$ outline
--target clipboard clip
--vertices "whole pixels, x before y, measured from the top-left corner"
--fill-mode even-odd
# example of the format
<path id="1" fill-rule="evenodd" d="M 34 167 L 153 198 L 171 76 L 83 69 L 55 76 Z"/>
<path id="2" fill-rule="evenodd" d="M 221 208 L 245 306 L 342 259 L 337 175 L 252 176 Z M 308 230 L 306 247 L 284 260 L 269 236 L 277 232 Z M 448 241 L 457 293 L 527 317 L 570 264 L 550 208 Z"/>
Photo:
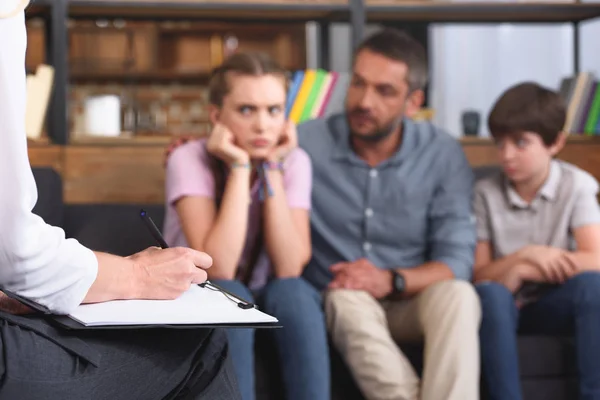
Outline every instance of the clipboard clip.
<path id="1" fill-rule="evenodd" d="M 199 284 L 197 286 L 211 290 L 220 292 L 226 297 L 230 300 L 236 303 L 239 308 L 244 309 L 249 309 L 258 308 L 256 304 L 249 302 L 234 294 L 216 285 L 209 281 L 206 281 Z"/>

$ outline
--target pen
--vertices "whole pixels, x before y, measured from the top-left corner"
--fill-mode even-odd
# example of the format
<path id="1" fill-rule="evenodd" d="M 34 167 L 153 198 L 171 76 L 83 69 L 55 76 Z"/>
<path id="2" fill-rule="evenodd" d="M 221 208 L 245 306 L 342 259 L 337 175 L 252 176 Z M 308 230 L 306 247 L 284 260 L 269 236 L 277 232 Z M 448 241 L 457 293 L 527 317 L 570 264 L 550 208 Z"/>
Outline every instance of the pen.
<path id="1" fill-rule="evenodd" d="M 165 249 L 169 247 L 158 228 L 146 211 L 143 208 L 140 212 L 140 216 L 154 238 L 159 244 L 162 249 Z M 211 282 L 207 281 L 198 285 L 204 288 L 207 284 L 211 286 L 225 294 L 235 299 L 239 300 L 238 307 L 245 309 L 255 308 L 256 305 L 243 299 L 236 295 L 218 286 Z"/>
<path id="2" fill-rule="evenodd" d="M 147 227 L 154 238 L 159 244 L 161 248 L 165 249 L 169 247 L 155 224 L 146 211 L 142 209 L 140 212 L 140 216 Z"/>

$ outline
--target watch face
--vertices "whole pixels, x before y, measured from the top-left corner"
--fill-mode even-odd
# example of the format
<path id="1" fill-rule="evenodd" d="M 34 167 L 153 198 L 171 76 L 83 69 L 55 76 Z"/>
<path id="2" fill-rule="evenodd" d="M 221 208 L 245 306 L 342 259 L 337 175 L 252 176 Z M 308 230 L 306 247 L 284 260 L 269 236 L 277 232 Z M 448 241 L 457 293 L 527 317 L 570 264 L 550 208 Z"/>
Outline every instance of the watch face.
<path id="1" fill-rule="evenodd" d="M 395 273 L 394 276 L 394 287 L 396 291 L 401 292 L 404 290 L 405 282 L 403 276 L 397 273 Z"/>

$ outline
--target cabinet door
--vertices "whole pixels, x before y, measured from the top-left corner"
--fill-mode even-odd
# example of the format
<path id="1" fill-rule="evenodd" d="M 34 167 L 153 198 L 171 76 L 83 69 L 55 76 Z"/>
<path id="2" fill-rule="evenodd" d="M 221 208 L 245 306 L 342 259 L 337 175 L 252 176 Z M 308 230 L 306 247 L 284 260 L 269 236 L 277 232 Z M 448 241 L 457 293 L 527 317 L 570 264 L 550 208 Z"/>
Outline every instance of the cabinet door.
<path id="1" fill-rule="evenodd" d="M 78 21 L 71 24 L 69 31 L 69 59 L 71 68 L 74 73 L 94 71 L 131 72 L 143 72 L 155 68 L 156 62 L 155 36 L 156 32 L 153 22 L 134 22 L 130 21 L 119 23 L 113 21 L 99 22 Z"/>
<path id="2" fill-rule="evenodd" d="M 29 20 L 26 25 L 27 31 L 27 39 L 26 62 L 26 67 L 29 72 L 34 71 L 38 65 L 45 63 L 46 54 L 45 51 L 45 42 L 44 23 L 40 20 Z"/>

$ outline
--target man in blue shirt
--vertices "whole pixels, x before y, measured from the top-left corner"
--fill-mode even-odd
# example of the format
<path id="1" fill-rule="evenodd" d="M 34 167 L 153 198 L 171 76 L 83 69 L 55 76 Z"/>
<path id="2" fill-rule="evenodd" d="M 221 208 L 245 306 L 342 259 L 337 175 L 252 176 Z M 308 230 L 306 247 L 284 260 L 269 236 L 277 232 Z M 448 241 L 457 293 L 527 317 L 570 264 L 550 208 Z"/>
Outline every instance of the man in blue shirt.
<path id="1" fill-rule="evenodd" d="M 349 366 L 363 394 L 369 399 L 476 400 L 479 396 L 479 360 L 478 333 L 481 307 L 470 283 L 476 234 L 471 208 L 473 173 L 459 143 L 446 133 L 428 123 L 415 123 L 409 119 L 422 105 L 427 77 L 425 49 L 412 38 L 396 30 L 384 30 L 365 40 L 355 54 L 351 81 L 348 89 L 344 114 L 307 122 L 298 127 L 299 144 L 311 157 L 313 164 L 312 259 L 303 276 L 320 290 L 324 290 L 327 325 L 335 345 Z M 420 341 L 425 339 L 425 367 L 422 381 L 395 342 Z"/>

